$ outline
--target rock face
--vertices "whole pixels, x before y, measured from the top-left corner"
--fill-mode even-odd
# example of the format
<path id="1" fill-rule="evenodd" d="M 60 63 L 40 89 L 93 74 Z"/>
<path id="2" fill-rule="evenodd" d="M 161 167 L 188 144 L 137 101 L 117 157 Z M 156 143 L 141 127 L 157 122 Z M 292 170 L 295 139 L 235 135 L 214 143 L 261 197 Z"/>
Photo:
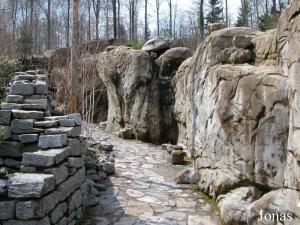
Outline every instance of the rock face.
<path id="1" fill-rule="evenodd" d="M 257 32 L 247 28 L 228 28 L 212 32 L 198 48 L 193 56 L 182 63 L 172 81 L 175 94 L 174 114 L 179 128 L 178 142 L 186 145 L 194 150 L 195 166 L 200 189 L 211 196 L 218 199 L 222 218 L 229 224 L 279 224 L 298 224 L 300 219 L 297 206 L 299 199 L 300 188 L 299 165 L 300 156 L 299 147 L 299 92 L 299 45 L 300 1 L 294 1 L 285 11 L 281 17 L 277 29 L 265 33 Z M 269 213 L 293 219 L 268 221 Z"/>
<path id="2" fill-rule="evenodd" d="M 181 47 L 176 47 L 178 48 L 173 48 L 169 50 L 162 54 L 159 58 L 155 60 L 157 66 L 159 79 L 159 83 L 160 103 L 159 101 L 160 109 L 160 114 L 161 118 L 160 123 L 161 137 L 161 141 L 165 143 L 171 142 L 172 143 L 176 143 L 178 135 L 178 129 L 174 115 L 174 105 L 175 101 L 174 94 L 171 84 L 172 79 L 175 75 L 181 63 L 192 55 L 190 49 Z"/>
<path id="3" fill-rule="evenodd" d="M 146 51 L 140 51 L 125 47 L 118 47 L 108 51 L 102 52 L 98 57 L 98 64 L 97 64 L 99 76 L 104 83 L 107 89 L 108 101 L 109 105 L 108 112 L 107 125 L 106 129 L 110 131 L 117 131 L 125 127 L 130 127 L 134 129 L 135 136 L 139 139 L 157 142 L 159 141 L 159 102 L 157 77 L 153 70 L 153 59 Z"/>

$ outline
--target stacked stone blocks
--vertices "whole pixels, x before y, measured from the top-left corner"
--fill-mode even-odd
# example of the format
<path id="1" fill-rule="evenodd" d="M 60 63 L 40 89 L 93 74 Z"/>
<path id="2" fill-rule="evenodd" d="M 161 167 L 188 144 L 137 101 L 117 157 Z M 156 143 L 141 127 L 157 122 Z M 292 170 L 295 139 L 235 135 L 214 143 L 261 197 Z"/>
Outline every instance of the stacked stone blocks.
<path id="1" fill-rule="evenodd" d="M 0 117 L 0 131 L 1 135 L 0 148 L 0 166 L 6 167 L 12 172 L 6 177 L 0 177 L 0 225 L 72 225 L 81 219 L 85 205 L 85 201 L 87 194 L 87 185 L 85 181 L 85 174 L 84 158 L 86 150 L 85 140 L 81 137 L 81 119 L 80 114 L 74 114 L 63 116 L 50 116 L 50 105 L 51 97 L 48 93 L 48 79 L 46 74 L 42 74 L 38 71 L 29 71 L 25 73 L 17 73 L 5 102 L 1 104 Z"/>

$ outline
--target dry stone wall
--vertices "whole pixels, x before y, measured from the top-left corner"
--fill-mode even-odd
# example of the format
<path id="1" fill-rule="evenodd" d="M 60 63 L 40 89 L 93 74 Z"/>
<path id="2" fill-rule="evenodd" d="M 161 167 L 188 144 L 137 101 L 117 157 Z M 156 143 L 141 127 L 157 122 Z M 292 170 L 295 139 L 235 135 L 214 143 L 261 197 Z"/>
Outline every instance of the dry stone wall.
<path id="1" fill-rule="evenodd" d="M 0 165 L 9 168 L 9 175 L 0 178 L 0 225 L 7 225 L 73 225 L 82 217 L 86 202 L 88 187 L 86 183 L 84 160 L 86 152 L 86 142 L 81 136 L 81 127 L 82 123 L 80 114 L 74 114 L 63 116 L 50 116 L 52 98 L 48 91 L 48 75 L 40 71 L 29 71 L 25 73 L 17 73 L 12 83 L 5 103 L 1 103 L 0 118 L 1 130 Z"/>

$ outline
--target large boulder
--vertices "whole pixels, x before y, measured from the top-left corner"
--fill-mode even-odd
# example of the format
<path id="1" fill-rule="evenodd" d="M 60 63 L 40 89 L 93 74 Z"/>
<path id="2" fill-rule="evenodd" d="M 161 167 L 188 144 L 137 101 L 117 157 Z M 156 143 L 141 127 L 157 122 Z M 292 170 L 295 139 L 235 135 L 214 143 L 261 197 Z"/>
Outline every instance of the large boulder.
<path id="1" fill-rule="evenodd" d="M 132 128 L 136 138 L 146 141 L 159 142 L 160 135 L 159 128 L 159 103 L 157 75 L 153 70 L 153 59 L 146 51 L 136 50 L 129 48 L 120 46 L 101 53 L 98 55 L 97 70 L 98 68 L 99 77 L 104 83 L 107 90 L 108 102 L 108 114 L 106 130 L 111 131 L 118 131 L 123 128 Z"/>
<path id="2" fill-rule="evenodd" d="M 171 39 L 166 39 L 158 37 L 148 40 L 144 45 L 143 44 L 142 50 L 149 52 L 153 52 L 158 54 L 159 55 L 161 54 L 172 47 L 173 45 L 173 40 Z"/>

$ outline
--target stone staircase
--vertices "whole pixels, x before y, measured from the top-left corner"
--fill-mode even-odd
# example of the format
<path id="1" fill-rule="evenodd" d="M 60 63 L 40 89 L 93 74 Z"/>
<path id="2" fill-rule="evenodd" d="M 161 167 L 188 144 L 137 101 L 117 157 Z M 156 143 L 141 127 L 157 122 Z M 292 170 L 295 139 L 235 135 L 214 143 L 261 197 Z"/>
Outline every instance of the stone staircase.
<path id="1" fill-rule="evenodd" d="M 8 168 L 9 174 L 0 178 L 0 225 L 73 225 L 81 219 L 86 205 L 87 189 L 84 159 L 86 152 L 86 142 L 81 136 L 81 114 L 74 114 L 63 116 L 51 116 L 51 102 L 53 98 L 48 88 L 48 75 L 42 71 L 28 71 L 15 74 L 5 102 L 1 104 L 0 117 L 0 167 Z"/>

